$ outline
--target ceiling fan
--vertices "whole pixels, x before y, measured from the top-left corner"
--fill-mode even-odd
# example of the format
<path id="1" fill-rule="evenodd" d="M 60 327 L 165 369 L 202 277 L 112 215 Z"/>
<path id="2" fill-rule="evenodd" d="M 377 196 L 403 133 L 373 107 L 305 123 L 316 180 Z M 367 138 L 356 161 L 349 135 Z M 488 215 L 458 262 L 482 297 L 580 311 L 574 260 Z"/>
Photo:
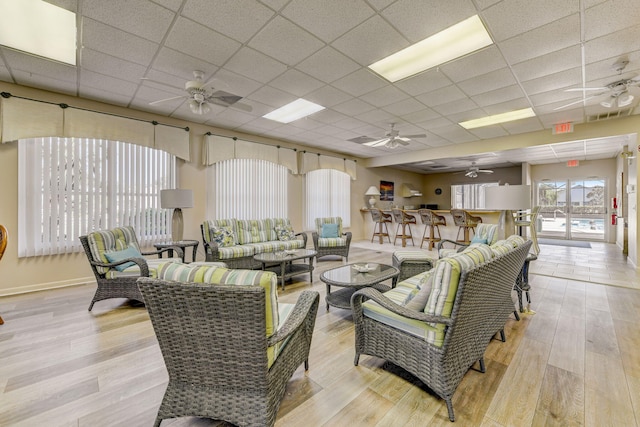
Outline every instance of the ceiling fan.
<path id="1" fill-rule="evenodd" d="M 483 169 L 478 168 L 480 167 L 475 166 L 477 162 L 472 162 L 471 166 L 465 171 L 458 173 L 464 173 L 465 176 L 471 178 L 476 178 L 481 173 L 486 173 L 490 174 L 494 172 L 493 170 Z"/>
<path id="2" fill-rule="evenodd" d="M 598 103 L 605 108 L 623 108 L 631 105 L 635 98 L 631 91 L 635 91 L 640 84 L 640 80 L 633 78 L 628 79 L 621 79 L 608 84 L 602 87 L 584 87 L 567 89 L 566 92 L 582 92 L 586 94 L 585 92 L 598 91 L 598 93 L 594 93 L 579 100 L 554 108 L 554 111 L 563 109 L 604 95 L 608 95 Z M 611 67 L 620 74 L 629 62 L 627 58 L 620 58 Z"/>
<path id="3" fill-rule="evenodd" d="M 179 88 L 162 82 L 156 81 L 146 78 L 143 79 L 167 86 L 186 91 L 187 94 L 154 101 L 149 103 L 149 105 L 154 105 L 176 99 L 184 98 L 189 100 L 189 105 L 190 109 L 194 114 L 203 115 L 211 111 L 209 104 L 219 105 L 225 107 L 233 107 L 248 112 L 252 111 L 252 106 L 239 102 L 243 97 L 224 91 L 216 89 L 209 85 L 213 79 L 206 82 L 203 80 L 204 72 L 196 69 L 193 73 L 194 79 L 186 82 L 184 88 Z"/>
<path id="4" fill-rule="evenodd" d="M 386 133 L 384 138 L 364 143 L 363 145 L 373 147 L 377 147 L 384 146 L 388 148 L 393 149 L 401 145 L 405 146 L 408 145 L 410 140 L 418 138 L 426 138 L 427 134 L 422 134 L 408 135 L 400 136 L 399 131 L 395 129 L 395 123 L 390 123 L 390 130 Z"/>

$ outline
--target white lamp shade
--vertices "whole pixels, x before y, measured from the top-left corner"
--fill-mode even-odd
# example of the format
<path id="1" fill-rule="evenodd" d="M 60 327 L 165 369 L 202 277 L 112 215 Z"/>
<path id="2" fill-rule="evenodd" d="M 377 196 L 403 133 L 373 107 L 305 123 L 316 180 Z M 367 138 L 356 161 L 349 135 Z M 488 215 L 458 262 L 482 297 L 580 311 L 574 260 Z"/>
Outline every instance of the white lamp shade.
<path id="1" fill-rule="evenodd" d="M 165 190 L 161 190 L 160 196 L 160 202 L 161 208 L 189 208 L 193 207 L 193 194 L 192 190 L 188 189 L 169 189 Z"/>
<path id="2" fill-rule="evenodd" d="M 381 193 L 380 192 L 377 187 L 373 186 L 370 186 L 368 190 L 366 191 L 365 195 L 370 196 L 380 196 Z"/>
<path id="3" fill-rule="evenodd" d="M 523 210 L 531 208 L 531 189 L 530 185 L 505 185 L 503 186 L 494 186 L 485 188 L 485 209 L 498 210 Z"/>

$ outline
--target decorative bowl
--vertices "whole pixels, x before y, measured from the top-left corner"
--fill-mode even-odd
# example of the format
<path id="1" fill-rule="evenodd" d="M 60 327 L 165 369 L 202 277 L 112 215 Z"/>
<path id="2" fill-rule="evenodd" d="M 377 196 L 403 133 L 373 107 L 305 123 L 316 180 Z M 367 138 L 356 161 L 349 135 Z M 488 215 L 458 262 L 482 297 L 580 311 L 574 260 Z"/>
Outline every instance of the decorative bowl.
<path id="1" fill-rule="evenodd" d="M 357 271 L 361 273 L 364 273 L 369 272 L 375 269 L 375 267 L 371 266 L 368 264 L 354 264 L 352 267 Z"/>
<path id="2" fill-rule="evenodd" d="M 296 250 L 295 249 L 292 249 L 288 250 L 283 250 L 283 252 L 287 255 L 292 255 L 296 253 Z"/>

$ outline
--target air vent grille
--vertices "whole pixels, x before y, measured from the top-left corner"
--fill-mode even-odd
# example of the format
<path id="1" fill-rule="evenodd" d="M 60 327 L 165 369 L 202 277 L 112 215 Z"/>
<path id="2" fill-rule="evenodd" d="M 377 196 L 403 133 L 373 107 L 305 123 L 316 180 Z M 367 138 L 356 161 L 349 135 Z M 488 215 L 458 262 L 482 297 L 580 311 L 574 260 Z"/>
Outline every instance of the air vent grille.
<path id="1" fill-rule="evenodd" d="M 611 119 L 627 116 L 631 115 L 633 108 L 629 108 L 627 109 L 611 111 L 604 113 L 595 115 L 591 115 L 587 116 L 587 122 L 593 122 Z"/>

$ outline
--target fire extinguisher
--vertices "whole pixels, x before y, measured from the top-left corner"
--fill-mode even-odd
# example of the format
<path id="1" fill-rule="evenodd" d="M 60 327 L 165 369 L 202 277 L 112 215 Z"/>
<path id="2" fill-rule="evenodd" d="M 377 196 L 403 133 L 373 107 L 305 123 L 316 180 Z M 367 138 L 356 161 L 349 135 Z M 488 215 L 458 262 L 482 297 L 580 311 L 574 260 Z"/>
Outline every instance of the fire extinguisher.
<path id="1" fill-rule="evenodd" d="M 611 215 L 611 225 L 617 225 L 617 213 L 616 215 L 615 213 Z"/>

